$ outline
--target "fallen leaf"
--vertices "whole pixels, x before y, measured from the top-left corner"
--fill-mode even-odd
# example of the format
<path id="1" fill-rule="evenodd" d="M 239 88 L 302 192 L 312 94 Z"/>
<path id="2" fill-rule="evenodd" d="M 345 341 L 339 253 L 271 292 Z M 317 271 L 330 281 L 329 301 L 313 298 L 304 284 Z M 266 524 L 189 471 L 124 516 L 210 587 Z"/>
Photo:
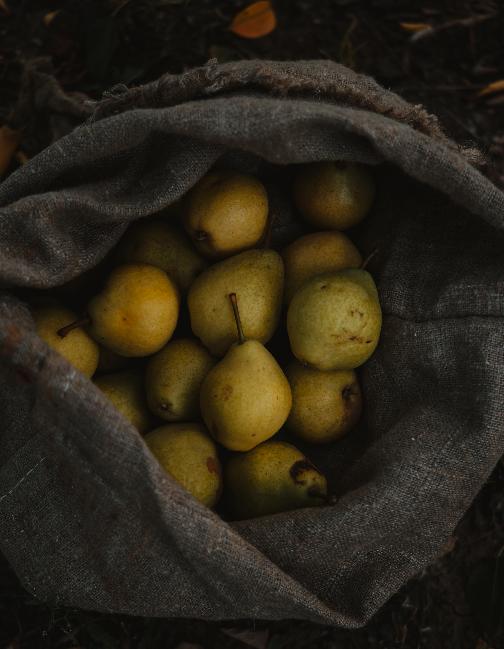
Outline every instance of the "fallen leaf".
<path id="1" fill-rule="evenodd" d="M 10 15 L 11 13 L 10 9 L 7 4 L 6 1 L 7 0 L 0 0 L 0 10 L 2 10 L 5 14 Z"/>
<path id="2" fill-rule="evenodd" d="M 425 23 L 417 23 L 401 22 L 400 27 L 404 30 L 408 32 L 413 33 L 424 31 L 433 27 L 429 24 Z"/>
<path id="3" fill-rule="evenodd" d="M 43 20 L 44 25 L 47 27 L 52 23 L 55 18 L 60 12 L 60 10 L 55 10 L 44 15 Z"/>
<path id="4" fill-rule="evenodd" d="M 222 629 L 223 633 L 255 649 L 267 649 L 269 638 L 269 634 L 268 630 L 258 630 L 256 631 L 244 629 L 231 628 L 229 629 Z"/>
<path id="5" fill-rule="evenodd" d="M 15 153 L 18 148 L 21 138 L 21 132 L 12 129 L 6 125 L 0 127 L 0 177 L 4 175 L 8 168 Z"/>
<path id="6" fill-rule="evenodd" d="M 183 642 L 178 645 L 177 645 L 176 649 L 204 649 L 202 645 L 185 642 Z"/>
<path id="7" fill-rule="evenodd" d="M 230 31 L 243 38 L 255 39 L 265 36 L 273 31 L 277 25 L 276 15 L 271 3 L 267 0 L 261 0 L 251 4 L 237 14 L 234 18 L 230 26 Z"/>
<path id="8" fill-rule="evenodd" d="M 504 91 L 504 78 L 493 82 L 484 87 L 478 94 L 480 96 L 484 96 L 495 93 L 499 92 Z"/>

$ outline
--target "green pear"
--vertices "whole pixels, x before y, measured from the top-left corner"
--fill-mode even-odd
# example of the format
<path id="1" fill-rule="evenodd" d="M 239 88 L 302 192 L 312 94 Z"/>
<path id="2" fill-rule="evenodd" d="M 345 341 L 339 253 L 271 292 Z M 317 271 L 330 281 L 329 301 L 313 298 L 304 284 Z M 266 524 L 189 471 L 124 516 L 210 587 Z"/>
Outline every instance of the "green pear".
<path id="1" fill-rule="evenodd" d="M 264 234 L 268 218 L 268 199 L 266 191 L 261 182 L 254 177 L 227 171 L 214 171 L 205 176 L 190 192 L 187 197 L 184 223 L 187 231 L 198 250 L 206 256 L 212 259 L 224 258 L 253 247 L 260 241 Z"/>
<path id="2" fill-rule="evenodd" d="M 177 323 L 179 308 L 179 295 L 174 283 L 163 270 L 151 265 L 136 263 L 121 265 L 112 271 L 102 292 L 93 298 L 88 305 L 88 312 L 91 322 L 88 330 L 95 340 L 116 354 L 127 357 L 137 357 L 150 355 L 160 350 L 170 339 Z"/>
<path id="3" fill-rule="evenodd" d="M 239 519 L 258 517 L 304 507 L 318 506 L 324 504 L 327 498 L 327 481 L 323 474 L 293 445 L 283 442 L 270 441 L 261 444 L 247 453 L 238 455 L 228 461 L 225 472 L 226 495 L 233 515 Z"/>
<path id="4" fill-rule="evenodd" d="M 286 425 L 288 430 L 304 440 L 313 443 L 327 443 L 339 439 L 354 427 L 360 417 L 362 409 L 362 396 L 355 370 L 344 370 L 322 371 L 303 366 L 295 360 L 286 369 L 286 374 L 291 387 L 293 403 Z"/>
<path id="5" fill-rule="evenodd" d="M 125 371 L 106 375 L 99 377 L 94 380 L 95 385 L 101 390 L 119 412 L 136 427 L 141 434 L 145 433 L 150 429 L 152 422 L 152 417 L 148 408 L 145 393 L 143 377 L 140 373 L 133 371 Z"/>
<path id="6" fill-rule="evenodd" d="M 194 423 L 185 423 L 181 424 L 168 424 L 154 430 L 146 435 L 145 442 L 164 470 L 170 475 L 200 502 L 208 507 L 213 507 L 217 502 L 222 491 L 222 471 L 215 444 L 201 425 Z"/>
<path id="7" fill-rule="evenodd" d="M 362 263 L 361 255 L 349 238 L 341 232 L 335 231 L 326 231 L 324 232 L 316 232 L 300 237 L 284 249 L 281 254 L 284 262 L 285 276 L 284 302 L 288 304 L 295 293 L 303 283 L 315 276 L 329 272 L 337 271 L 347 268 L 359 268 Z"/>
<path id="8" fill-rule="evenodd" d="M 282 303 L 284 273 L 282 260 L 279 254 L 272 250 L 250 250 L 215 264 L 202 273 L 194 282 L 189 290 L 188 301 L 192 331 L 214 356 L 223 356 L 237 337 L 233 313 L 228 297 L 231 292 L 240 296 L 240 312 L 246 337 L 265 343 L 271 338 L 278 324 Z"/>
<path id="9" fill-rule="evenodd" d="M 199 418 L 199 396 L 201 384 L 204 378 L 216 362 L 199 341 L 192 339 L 179 339 L 170 341 L 164 348 L 151 358 L 147 366 L 146 375 L 146 389 L 149 406 L 157 416 L 168 421 L 185 421 Z"/>
<path id="10" fill-rule="evenodd" d="M 58 305 L 33 308 L 32 313 L 38 335 L 53 349 L 63 356 L 76 368 L 88 377 L 92 376 L 97 368 L 99 357 L 99 347 L 83 329 L 74 329 L 65 336 L 58 335 L 61 328 L 77 319 L 76 314 L 70 310 Z"/>
<path id="11" fill-rule="evenodd" d="M 378 343 L 382 321 L 382 317 L 377 288 L 371 276 L 367 271 L 359 269 L 347 269 L 338 272 L 321 275 L 306 282 L 294 296 L 289 306 L 287 316 L 287 330 L 292 352 L 300 362 L 320 370 L 344 370 L 353 369 L 361 365 L 372 355 Z"/>
<path id="12" fill-rule="evenodd" d="M 365 165 L 349 162 L 330 162 L 326 161 L 300 166 L 294 181 L 294 201 L 302 216 L 311 224 L 317 228 L 328 229 L 345 230 L 357 224 L 366 216 L 372 205 L 375 194 L 375 183 L 372 175 Z"/>
<path id="13" fill-rule="evenodd" d="M 243 332 L 235 294 L 230 294 L 236 320 L 239 342 L 231 347 L 224 358 L 213 367 L 202 382 L 200 396 L 200 404 L 202 416 L 212 436 L 221 444 L 230 450 L 247 451 L 274 435 L 286 421 L 292 404 L 291 390 L 288 381 L 277 362 L 267 349 L 258 340 L 244 340 Z"/>
<path id="14" fill-rule="evenodd" d="M 207 266 L 207 262 L 199 255 L 185 235 L 177 228 L 161 220 L 141 221 L 133 224 L 127 231 L 119 243 L 117 248 L 116 259 L 122 263 L 136 262 L 150 264 L 158 267 L 165 271 L 174 281 L 182 292 L 186 292 L 193 281 Z"/>

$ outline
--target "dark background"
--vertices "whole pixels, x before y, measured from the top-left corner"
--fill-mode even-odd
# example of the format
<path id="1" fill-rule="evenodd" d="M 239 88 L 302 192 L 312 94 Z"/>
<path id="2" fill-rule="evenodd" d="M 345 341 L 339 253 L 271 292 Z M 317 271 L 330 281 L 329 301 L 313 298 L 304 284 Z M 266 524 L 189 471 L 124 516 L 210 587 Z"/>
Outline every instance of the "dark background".
<path id="1" fill-rule="evenodd" d="M 462 144 L 477 146 L 487 158 L 483 171 L 504 188 L 504 90 L 480 94 L 489 84 L 504 79 L 504 3 L 500 0 L 275 0 L 278 27 L 268 36 L 253 40 L 237 37 L 228 28 L 235 14 L 247 5 L 247 0 L 134 0 L 70 1 L 0 0 L 0 126 L 7 123 L 23 132 L 19 154 L 10 162 L 9 173 L 52 141 L 57 108 L 42 97 L 32 100 L 25 65 L 54 74 L 66 94 L 83 93 L 94 100 L 118 83 L 134 85 L 155 79 L 164 72 L 177 73 L 215 57 L 220 62 L 245 58 L 298 59 L 328 58 L 375 77 L 380 83 L 437 114 L 446 132 Z M 248 621 L 217 623 L 139 619 L 55 609 L 34 600 L 21 586 L 0 554 L 0 649 L 29 647 L 94 648 L 220 647 L 269 649 L 312 648 L 441 648 L 504 649 L 504 534 L 504 466 L 501 462 L 456 530 L 442 557 L 392 598 L 365 629 L 349 632 L 297 621 L 274 622 Z M 428 24 L 432 29 L 415 32 L 403 23 Z"/>

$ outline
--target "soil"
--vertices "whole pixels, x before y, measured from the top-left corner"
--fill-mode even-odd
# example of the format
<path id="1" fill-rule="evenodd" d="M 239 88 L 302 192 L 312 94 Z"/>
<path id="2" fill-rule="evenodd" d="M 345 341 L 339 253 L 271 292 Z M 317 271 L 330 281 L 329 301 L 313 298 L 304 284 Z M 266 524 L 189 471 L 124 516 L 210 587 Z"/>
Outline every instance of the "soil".
<path id="1" fill-rule="evenodd" d="M 504 5 L 498 0 L 275 0 L 278 26 L 270 35 L 254 40 L 242 39 L 228 30 L 233 16 L 248 3 L 237 0 L 111 0 L 25 1 L 0 0 L 0 125 L 7 122 L 37 135 L 22 142 L 21 151 L 30 158 L 51 141 L 52 110 L 19 109 L 25 64 L 34 60 L 54 75 L 67 93 L 82 93 L 96 99 L 116 84 L 136 85 L 154 79 L 164 72 L 176 73 L 214 58 L 223 61 L 245 58 L 294 59 L 330 58 L 376 78 L 380 83 L 438 115 L 446 132 L 463 144 L 477 146 L 486 156 L 485 174 L 504 188 L 504 91 L 480 94 L 488 84 L 504 78 Z M 350 632 L 297 621 L 216 623 L 196 621 L 132 618 L 56 609 L 37 601 L 23 590 L 4 557 L 0 557 L 0 647 L 123 648 L 194 647 L 322 648 L 443 648 L 500 649 L 504 644 L 504 466 L 501 462 L 455 531 L 444 555 L 396 594 L 364 629 Z M 19 155 L 8 171 L 23 163 Z M 420 25 L 431 26 L 418 32 Z"/>

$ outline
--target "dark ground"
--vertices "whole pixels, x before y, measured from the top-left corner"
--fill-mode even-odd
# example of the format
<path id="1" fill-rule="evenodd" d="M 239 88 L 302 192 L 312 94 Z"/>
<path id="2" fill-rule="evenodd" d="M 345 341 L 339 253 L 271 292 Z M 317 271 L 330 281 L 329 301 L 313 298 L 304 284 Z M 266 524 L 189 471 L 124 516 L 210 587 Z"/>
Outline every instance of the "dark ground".
<path id="1" fill-rule="evenodd" d="M 437 114 L 448 133 L 462 143 L 477 145 L 487 157 L 485 171 L 497 184 L 504 185 L 504 92 L 478 95 L 485 86 L 504 77 L 504 4 L 499 0 L 330 0 L 275 0 L 279 26 L 270 36 L 248 41 L 229 33 L 230 20 L 247 1 L 183 0 L 46 1 L 6 0 L 9 12 L 4 11 L 0 0 L 0 126 L 7 121 L 39 136 L 24 139 L 20 149 L 30 157 L 48 142 L 47 129 L 51 111 L 18 112 L 15 107 L 20 93 L 23 62 L 44 56 L 66 92 L 83 92 L 95 99 L 116 83 L 136 84 L 154 79 L 164 72 L 179 72 L 209 59 L 270 58 L 277 59 L 330 58 L 375 77 L 379 82 Z M 214 647 L 274 649 L 300 648 L 439 648 L 504 649 L 504 527 L 504 464 L 500 463 L 456 531 L 445 555 L 396 594 L 364 630 L 348 632 L 295 621 L 268 623 L 245 621 L 236 624 L 137 619 L 53 609 L 40 603 L 23 591 L 4 559 L 0 555 L 0 649 L 34 647 L 89 648 Z M 401 23 L 429 23 L 434 29 L 417 35 L 401 27 Z M 239 639 L 228 634 L 229 629 L 249 631 Z M 46 14 L 65 7 L 47 26 Z"/>

